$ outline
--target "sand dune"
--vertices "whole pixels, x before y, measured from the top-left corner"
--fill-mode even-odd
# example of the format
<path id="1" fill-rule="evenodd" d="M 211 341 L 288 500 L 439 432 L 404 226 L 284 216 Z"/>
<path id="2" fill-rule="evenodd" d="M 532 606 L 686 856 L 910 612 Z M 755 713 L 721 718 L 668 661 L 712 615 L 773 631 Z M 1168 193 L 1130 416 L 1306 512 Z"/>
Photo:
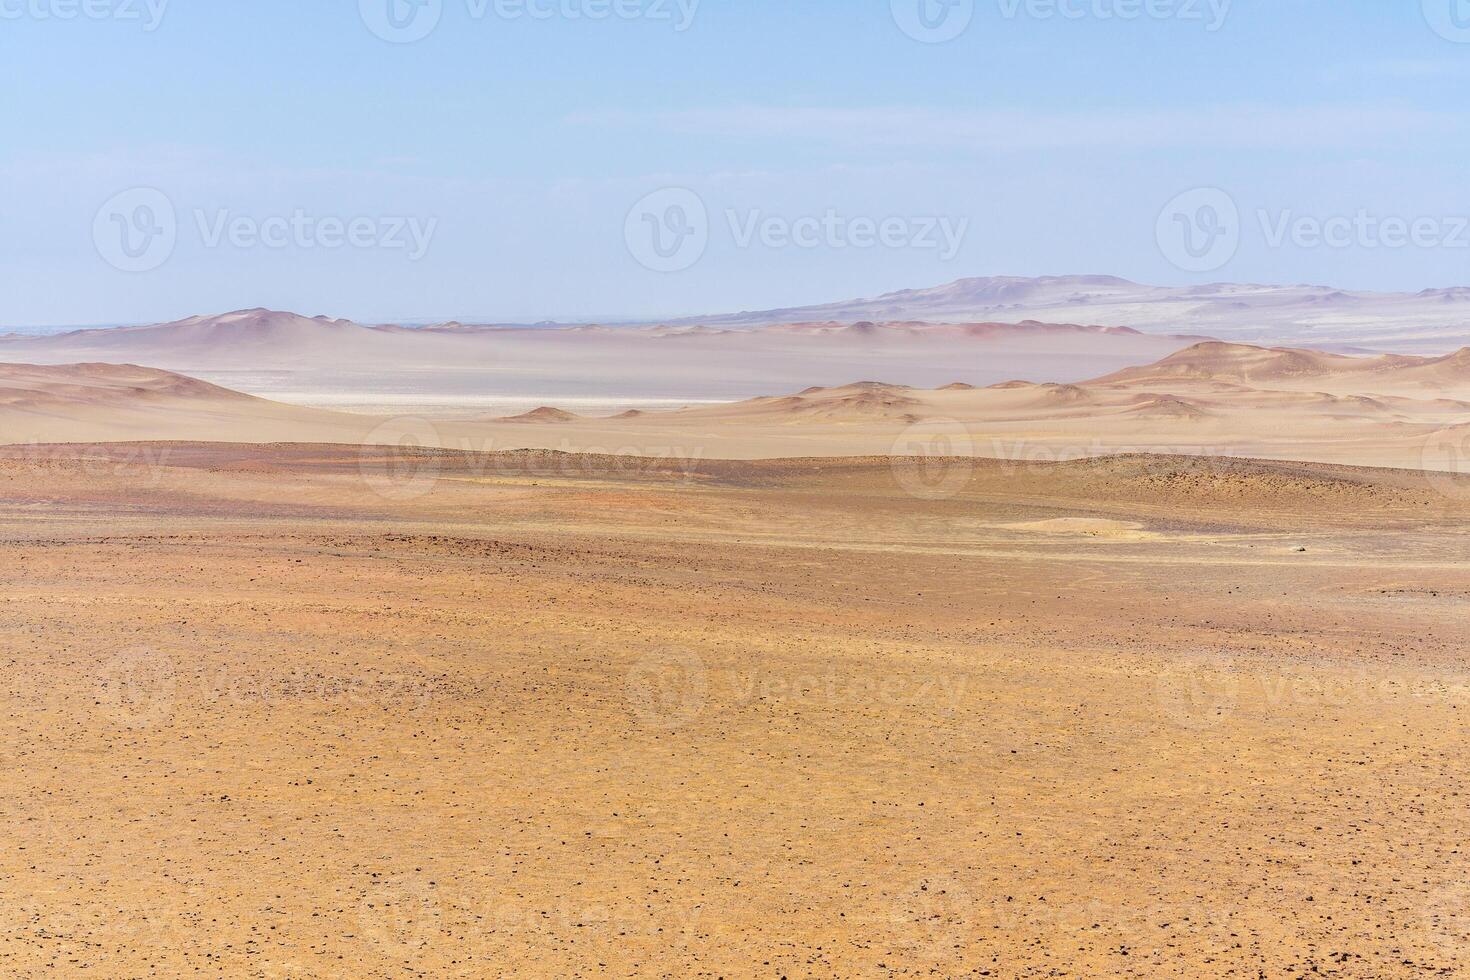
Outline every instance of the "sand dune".
<path id="1" fill-rule="evenodd" d="M 1094 380 L 1093 385 L 1129 385 L 1133 386 L 1234 384 L 1267 390 L 1314 390 L 1361 393 L 1383 392 L 1425 396 L 1470 397 L 1470 347 L 1437 358 L 1396 355 L 1354 357 L 1309 350 L 1208 342 L 1191 346 L 1150 365 L 1124 369 Z"/>
<path id="2" fill-rule="evenodd" d="M 792 396 L 754 399 L 722 410 L 734 422 L 748 415 L 785 418 L 795 421 L 819 421 L 846 422 L 879 419 L 890 419 L 911 422 L 920 418 L 916 412 L 924 406 L 922 400 L 910 394 L 914 390 L 908 386 L 866 381 L 828 388 L 814 386 Z M 707 416 L 721 413 L 722 409 L 707 409 L 693 414 Z"/>
<path id="3" fill-rule="evenodd" d="M 250 396 L 181 375 L 130 364 L 83 363 L 64 366 L 18 364 L 0 364 L 0 402 L 10 406 L 49 410 L 61 409 L 68 405 L 127 405 L 141 403 L 159 403 L 172 399 L 189 400 L 206 399 L 242 403 L 257 401 Z"/>
<path id="4" fill-rule="evenodd" d="M 947 452 L 986 457 L 1070 458 L 1139 451 L 1317 461 L 1412 468 L 1469 469 L 1470 376 L 1463 353 L 1439 358 L 1357 357 L 1206 342 L 1154 363 L 1078 383 L 1010 381 L 983 388 L 954 382 L 934 389 L 871 380 L 678 410 L 625 412 L 593 417 L 550 404 L 510 417 L 469 419 L 351 414 L 291 406 L 240 394 L 176 374 L 131 366 L 8 367 L 1 370 L 0 431 L 5 442 L 155 439 L 410 444 L 443 449 L 531 449 L 731 459 L 819 456 L 912 455 L 941 444 Z"/>
<path id="5" fill-rule="evenodd" d="M 280 404 L 170 372 L 128 364 L 85 363 L 59 366 L 0 364 L 0 443 L 138 440 L 164 438 L 265 442 L 299 439 L 349 439 L 371 427 L 371 420 Z"/>
<path id="6" fill-rule="evenodd" d="M 562 423 L 576 421 L 578 416 L 572 413 L 556 408 L 544 406 L 523 414 L 502 419 L 501 421 L 535 423 Z"/>
<path id="7" fill-rule="evenodd" d="M 1214 417 L 1213 413 L 1198 403 L 1170 395 L 1142 396 L 1134 400 L 1134 406 L 1128 410 L 1130 414 L 1141 417 L 1198 420 Z"/>
<path id="8" fill-rule="evenodd" d="M 1357 358 L 1313 351 L 1212 342 L 1195 345 L 1151 365 L 1127 369 L 1098 380 L 1104 383 L 1129 383 L 1141 381 L 1176 380 L 1228 381 L 1244 383 L 1288 381 L 1334 377 L 1372 371 L 1382 360 L 1377 358 Z"/>

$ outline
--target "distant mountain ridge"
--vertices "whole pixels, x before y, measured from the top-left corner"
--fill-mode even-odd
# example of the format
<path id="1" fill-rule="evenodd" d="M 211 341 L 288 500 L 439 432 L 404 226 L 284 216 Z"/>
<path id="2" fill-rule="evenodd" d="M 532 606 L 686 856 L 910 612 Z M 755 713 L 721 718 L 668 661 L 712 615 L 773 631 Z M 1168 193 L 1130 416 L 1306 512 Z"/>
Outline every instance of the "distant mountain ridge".
<path id="1" fill-rule="evenodd" d="M 709 336 L 732 332 L 748 333 L 759 330 L 813 336 L 899 334 L 941 336 L 987 336 L 1009 333 L 1080 333 L 1139 336 L 1143 333 L 1130 327 L 1042 321 L 940 322 L 914 319 L 906 321 L 853 321 L 840 319 L 784 321 L 733 328 L 716 327 L 708 321 L 629 325 L 576 324 L 521 326 L 497 324 L 467 324 L 456 321 L 411 327 L 394 324 L 364 324 L 346 319 L 306 315 L 255 307 L 216 315 L 199 315 L 159 324 L 83 328 L 52 334 L 0 335 L 0 342 L 23 346 L 101 349 L 167 344 L 173 349 L 242 344 L 297 345 L 311 338 L 365 342 L 374 336 L 458 339 L 485 335 L 527 333 L 644 333 L 656 337 Z"/>
<path id="2" fill-rule="evenodd" d="M 731 329 L 804 321 L 857 322 L 861 321 L 1000 322 L 1086 323 L 1129 328 L 1150 333 L 1201 335 L 1252 343 L 1291 344 L 1338 350 L 1360 348 L 1419 353 L 1439 353 L 1470 344 L 1470 287 L 1427 289 L 1414 293 L 1384 293 L 1344 290 L 1328 286 L 1219 283 L 1177 287 L 1149 286 L 1106 274 L 1032 277 L 999 276 L 967 278 L 928 288 L 899 290 L 874 297 L 819 305 L 684 318 L 671 322 Z"/>
<path id="3" fill-rule="evenodd" d="M 60 333 L 0 335 L 0 346 L 13 349 L 59 343 L 72 351 L 126 349 L 141 334 L 199 349 L 221 341 L 240 344 L 247 334 L 264 347 L 314 336 L 336 346 L 347 340 L 373 347 L 376 339 L 395 334 L 450 338 L 499 333 L 521 334 L 646 330 L 668 337 L 762 329 L 834 335 L 875 330 L 925 332 L 939 326 L 962 327 L 975 334 L 978 325 L 1097 331 L 1106 329 L 1191 338 L 1212 338 L 1252 344 L 1298 346 L 1345 353 L 1382 352 L 1441 354 L 1470 344 L 1470 286 L 1424 289 L 1417 292 L 1352 291 L 1323 285 L 1269 285 L 1220 282 L 1187 286 L 1151 286 L 1110 275 L 972 276 L 937 286 L 899 290 L 872 297 L 821 304 L 624 323 L 511 324 L 450 321 L 429 325 L 364 324 L 338 318 L 253 309 L 145 326 L 78 329 Z"/>

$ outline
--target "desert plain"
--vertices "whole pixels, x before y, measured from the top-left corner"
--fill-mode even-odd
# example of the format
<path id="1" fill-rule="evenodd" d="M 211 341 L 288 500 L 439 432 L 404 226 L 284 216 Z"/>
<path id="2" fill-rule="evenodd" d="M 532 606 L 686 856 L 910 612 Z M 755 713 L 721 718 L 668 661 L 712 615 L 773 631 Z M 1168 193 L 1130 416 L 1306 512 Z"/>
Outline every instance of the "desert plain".
<path id="1" fill-rule="evenodd" d="M 1470 876 L 1468 476 L 1317 463 L 1135 454 L 1065 461 L 880 456 L 729 461 L 526 451 L 487 454 L 401 446 L 138 441 L 0 448 L 0 666 L 5 702 L 0 964 L 13 977 L 1456 977 L 1470 972 Z"/>
<path id="2" fill-rule="evenodd" d="M 1235 977 L 1444 977 L 1470 974 L 1470 663 L 1470 349 L 1426 351 L 1458 293 L 1381 301 L 1428 312 L 1400 351 L 1348 352 L 1068 323 L 843 321 L 844 312 L 902 314 L 911 296 L 769 327 L 378 327 L 255 309 L 146 327 L 0 339 L 0 691 L 4 691 L 0 972 L 15 977 Z M 1325 332 L 1372 311 L 1353 296 L 1206 296 L 1223 318 L 1270 307 Z M 1096 310 L 1205 299 L 1045 282 L 1033 302 Z M 929 299 L 1016 319 L 1029 292 L 1008 281 L 971 284 Z"/>

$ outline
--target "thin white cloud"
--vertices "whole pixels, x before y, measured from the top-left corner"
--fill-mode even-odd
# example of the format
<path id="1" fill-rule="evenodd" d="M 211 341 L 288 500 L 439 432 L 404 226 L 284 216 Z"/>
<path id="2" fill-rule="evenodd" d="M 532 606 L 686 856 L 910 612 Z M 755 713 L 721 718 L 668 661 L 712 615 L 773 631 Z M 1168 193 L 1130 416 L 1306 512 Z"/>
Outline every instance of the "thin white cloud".
<path id="1" fill-rule="evenodd" d="M 1413 135 L 1459 133 L 1468 125 L 1463 114 L 1444 113 L 1401 105 L 1375 104 L 1283 108 L 1271 106 L 1208 106 L 1184 110 L 1030 111 L 1014 110 L 942 110 L 898 107 L 814 108 L 745 107 L 657 112 L 611 112 L 568 116 L 565 121 L 576 126 L 647 130 L 738 139 L 791 138 L 863 145 L 1000 150 L 1111 148 L 1120 150 L 1198 147 L 1285 148 L 1324 147 L 1363 148 Z"/>
<path id="2" fill-rule="evenodd" d="M 1433 59 L 1390 59 L 1338 65 L 1322 69 L 1318 75 L 1323 83 L 1336 85 L 1366 81 L 1429 82 L 1462 80 L 1470 76 L 1470 62 Z"/>
<path id="3" fill-rule="evenodd" d="M 1462 78 L 1470 73 L 1470 64 L 1460 61 L 1396 59 L 1373 63 L 1367 66 L 1367 73 L 1383 77 L 1409 79 L 1429 79 Z"/>

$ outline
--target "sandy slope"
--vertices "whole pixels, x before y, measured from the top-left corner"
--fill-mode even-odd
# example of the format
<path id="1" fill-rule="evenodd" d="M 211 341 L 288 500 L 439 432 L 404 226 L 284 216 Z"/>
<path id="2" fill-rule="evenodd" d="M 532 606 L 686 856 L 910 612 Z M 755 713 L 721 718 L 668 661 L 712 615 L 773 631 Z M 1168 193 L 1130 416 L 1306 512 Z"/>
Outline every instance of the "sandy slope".
<path id="1" fill-rule="evenodd" d="M 925 390 L 871 380 L 677 411 L 648 411 L 587 418 L 553 404 L 507 418 L 430 418 L 335 413 L 252 398 L 166 372 L 94 365 L 48 368 L 0 365 L 0 442 L 106 441 L 148 439 L 399 444 L 454 450 L 551 449 L 684 459 L 956 454 L 1013 459 L 1057 459 L 1140 451 L 1308 460 L 1443 470 L 1470 470 L 1470 361 L 1465 352 L 1440 358 L 1385 357 L 1349 358 L 1315 352 L 1205 343 L 1150 365 L 1075 384 L 1011 381 L 981 388 L 963 382 Z"/>
<path id="2" fill-rule="evenodd" d="M 128 440 L 165 438 L 264 441 L 350 437 L 365 430 L 363 419 L 295 407 L 261 399 L 170 372 L 128 364 L 86 363 L 55 366 L 0 364 L 0 444 L 67 441 Z"/>
<path id="3" fill-rule="evenodd" d="M 6 777 L 0 801 L 0 961 L 7 976 L 462 977 L 1450 977 L 1470 971 L 1465 742 L 1470 695 L 1466 492 L 1434 493 L 1409 474 L 1306 465 L 1145 458 L 1044 466 L 978 463 L 944 493 L 913 495 L 915 473 L 882 460 L 705 463 L 689 472 L 632 458 L 380 454 L 378 470 L 353 447 L 131 446 L 0 450 L 0 685 Z"/>
<path id="4" fill-rule="evenodd" d="M 1397 394 L 1413 397 L 1470 398 L 1470 347 L 1441 356 L 1382 355 L 1350 357 L 1310 350 L 1207 342 L 1191 346 L 1150 365 L 1125 369 L 1100 379 L 1096 383 L 1126 386 L 1171 385 L 1193 382 L 1228 382 L 1262 390 L 1326 391 L 1366 395 Z"/>

